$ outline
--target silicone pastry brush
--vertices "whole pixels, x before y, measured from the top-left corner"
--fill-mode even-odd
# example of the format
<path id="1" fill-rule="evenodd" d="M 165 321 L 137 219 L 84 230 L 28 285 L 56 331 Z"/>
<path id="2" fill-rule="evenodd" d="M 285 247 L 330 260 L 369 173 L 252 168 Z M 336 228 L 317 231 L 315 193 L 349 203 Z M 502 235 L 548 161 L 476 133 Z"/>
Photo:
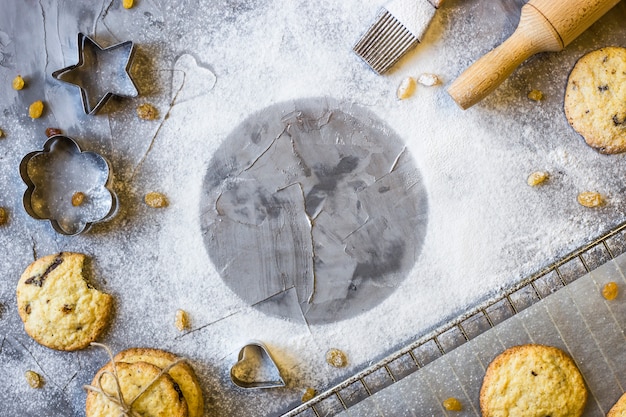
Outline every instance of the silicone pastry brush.
<path id="1" fill-rule="evenodd" d="M 395 0 L 382 7 L 374 22 L 366 32 L 353 47 L 353 51 L 359 56 L 375 71 L 379 74 L 386 72 L 393 65 L 407 52 L 420 42 L 436 11 L 444 0 Z"/>
<path id="2" fill-rule="evenodd" d="M 536 53 L 552 51 L 557 52 L 563 49 L 616 4 L 620 0 L 531 0 L 522 7 L 520 21 L 516 30 L 506 41 L 481 58 L 462 73 L 448 88 L 448 92 L 461 108 L 467 109 L 485 97 L 495 89 L 525 60 Z"/>

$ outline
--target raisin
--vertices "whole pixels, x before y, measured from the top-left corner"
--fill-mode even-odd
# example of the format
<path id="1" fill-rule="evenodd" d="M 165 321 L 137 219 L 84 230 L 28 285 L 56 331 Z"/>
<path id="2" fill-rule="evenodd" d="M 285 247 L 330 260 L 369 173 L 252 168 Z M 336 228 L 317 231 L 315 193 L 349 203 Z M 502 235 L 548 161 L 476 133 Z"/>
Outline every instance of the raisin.
<path id="1" fill-rule="evenodd" d="M 77 207 L 83 204 L 86 196 L 85 195 L 84 193 L 80 192 L 75 192 L 72 196 L 71 202 L 74 207 Z"/>
<path id="2" fill-rule="evenodd" d="M 543 95 L 542 91 L 535 89 L 534 89 L 530 91 L 527 96 L 530 100 L 536 101 L 540 101 L 543 99 Z"/>
<path id="3" fill-rule="evenodd" d="M 144 200 L 147 205 L 153 208 L 162 208 L 168 206 L 168 201 L 165 195 L 161 193 L 157 192 L 150 192 L 145 195 Z"/>
<path id="4" fill-rule="evenodd" d="M 176 312 L 175 320 L 175 324 L 178 330 L 182 331 L 189 328 L 190 325 L 189 320 L 188 314 L 183 310 L 178 309 Z"/>
<path id="5" fill-rule="evenodd" d="M 20 76 L 22 75 L 18 75 L 13 79 L 12 84 L 12 86 L 14 90 L 18 90 L 18 91 L 23 89 L 25 84 L 24 79 Z"/>
<path id="6" fill-rule="evenodd" d="M 56 135 L 61 135 L 62 133 L 63 132 L 59 129 L 50 127 L 46 129 L 45 133 L 48 138 L 49 138 Z"/>
<path id="7" fill-rule="evenodd" d="M 1 139 L 4 135 L 4 132 L 0 129 L 0 137 Z"/>
<path id="8" fill-rule="evenodd" d="M 39 118 L 43 114 L 44 106 L 43 102 L 39 100 L 34 102 L 29 106 L 29 116 L 33 119 Z"/>
<path id="9" fill-rule="evenodd" d="M 543 183 L 549 178 L 549 174 L 546 172 L 539 171 L 531 173 L 527 179 L 527 184 L 530 186 L 535 186 L 539 185 Z"/>
<path id="10" fill-rule="evenodd" d="M 148 103 L 144 103 L 144 104 L 139 105 L 136 110 L 138 117 L 144 120 L 155 120 L 158 116 L 158 110 L 152 105 Z"/>
<path id="11" fill-rule="evenodd" d="M 314 398 L 317 393 L 315 389 L 310 387 L 306 389 L 302 396 L 301 401 L 304 403 Z"/>
<path id="12" fill-rule="evenodd" d="M 440 84 L 441 82 L 440 78 L 437 75 L 428 73 L 423 73 L 425 74 L 422 74 L 418 77 L 417 82 L 422 85 L 430 87 L 430 86 L 434 86 Z"/>
<path id="13" fill-rule="evenodd" d="M 0 225 L 3 225 L 7 223 L 8 219 L 8 213 L 6 209 L 2 207 L 0 207 Z"/>
<path id="14" fill-rule="evenodd" d="M 31 370 L 29 370 L 25 372 L 25 377 L 27 381 L 27 382 L 31 388 L 41 388 L 43 385 L 43 378 L 37 373 Z"/>
<path id="15" fill-rule="evenodd" d="M 602 296 L 607 300 L 613 300 L 618 296 L 619 290 L 617 283 L 612 281 L 605 284 L 602 289 Z"/>
<path id="16" fill-rule="evenodd" d="M 600 85 L 602 86 L 598 86 L 598 90 L 601 92 L 608 91 L 609 89 L 608 85 Z"/>
<path id="17" fill-rule="evenodd" d="M 335 348 L 331 348 L 326 354 L 326 362 L 330 365 L 337 368 L 342 368 L 347 366 L 348 362 L 347 358 L 344 352 Z"/>
<path id="18" fill-rule="evenodd" d="M 604 204 L 604 200 L 601 194 L 596 192 L 586 191 L 588 192 L 583 192 L 578 195 L 577 198 L 578 203 L 585 207 L 592 208 L 598 207 Z"/>
<path id="19" fill-rule="evenodd" d="M 74 308 L 72 305 L 64 304 L 61 310 L 64 314 L 68 314 L 72 312 Z"/>
<path id="20" fill-rule="evenodd" d="M 462 411 L 462 406 L 461 402 L 457 399 L 453 397 L 451 397 L 445 400 L 444 400 L 442 404 L 446 410 L 451 411 Z"/>
<path id="21" fill-rule="evenodd" d="M 407 77 L 401 82 L 397 90 L 397 95 L 398 99 L 402 100 L 410 97 L 415 91 L 416 87 L 416 83 L 415 79 L 411 77 Z"/>

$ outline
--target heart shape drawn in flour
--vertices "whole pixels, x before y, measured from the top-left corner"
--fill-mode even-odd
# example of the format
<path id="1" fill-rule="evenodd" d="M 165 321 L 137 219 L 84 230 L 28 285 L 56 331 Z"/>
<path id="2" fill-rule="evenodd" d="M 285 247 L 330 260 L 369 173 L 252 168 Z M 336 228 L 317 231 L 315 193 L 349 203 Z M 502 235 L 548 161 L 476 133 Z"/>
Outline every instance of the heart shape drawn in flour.
<path id="1" fill-rule="evenodd" d="M 283 387 L 286 385 L 278 367 L 272 358 L 267 348 L 262 342 L 251 341 L 240 350 L 237 363 L 232 366 L 230 373 L 230 377 L 234 384 L 242 388 L 268 388 Z"/>

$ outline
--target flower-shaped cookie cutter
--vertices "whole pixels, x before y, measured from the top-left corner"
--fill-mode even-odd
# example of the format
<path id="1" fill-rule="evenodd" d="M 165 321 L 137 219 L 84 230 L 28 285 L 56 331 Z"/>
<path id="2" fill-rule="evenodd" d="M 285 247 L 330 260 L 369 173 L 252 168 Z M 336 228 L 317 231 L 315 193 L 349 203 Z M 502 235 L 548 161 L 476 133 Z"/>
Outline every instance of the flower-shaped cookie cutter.
<path id="1" fill-rule="evenodd" d="M 118 206 L 117 194 L 112 190 L 112 173 L 108 161 L 99 154 L 92 152 L 83 152 L 75 141 L 63 135 L 55 135 L 48 139 L 42 150 L 29 153 L 20 162 L 20 174 L 27 187 L 23 197 L 23 206 L 29 215 L 38 220 L 49 220 L 55 231 L 70 236 L 87 231 L 93 224 L 107 220 L 116 214 Z"/>
<path id="2" fill-rule="evenodd" d="M 78 33 L 78 63 L 56 71 L 52 73 L 53 78 L 66 83 L 71 84 L 79 88 L 84 112 L 91 115 L 97 113 L 106 103 L 111 96 L 115 95 L 121 97 L 134 97 L 138 96 L 138 90 L 131 76 L 130 69 L 134 52 L 134 46 L 131 40 L 103 48 L 86 35 Z"/>
<path id="3" fill-rule="evenodd" d="M 277 365 L 266 346 L 261 341 L 252 341 L 241 348 L 238 357 L 238 361 L 231 367 L 230 376 L 233 383 L 239 387 L 248 389 L 251 388 L 270 388 L 285 387 L 285 382 Z"/>

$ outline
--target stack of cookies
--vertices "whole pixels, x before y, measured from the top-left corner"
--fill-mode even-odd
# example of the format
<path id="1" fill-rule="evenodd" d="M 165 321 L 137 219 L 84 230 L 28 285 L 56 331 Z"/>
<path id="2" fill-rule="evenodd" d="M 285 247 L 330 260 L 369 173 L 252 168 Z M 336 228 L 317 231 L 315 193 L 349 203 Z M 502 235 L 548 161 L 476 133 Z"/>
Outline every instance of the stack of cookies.
<path id="1" fill-rule="evenodd" d="M 86 401 L 86 417 L 119 417 L 121 410 L 126 410 L 128 416 L 157 417 L 202 417 L 204 410 L 203 396 L 198 380 L 192 367 L 184 361 L 176 363 L 180 358 L 169 352 L 157 349 L 131 348 L 117 354 L 114 359 L 99 370 L 92 381 Z M 124 404 L 118 402 L 121 393 Z M 119 383 L 119 391 L 116 384 Z"/>

